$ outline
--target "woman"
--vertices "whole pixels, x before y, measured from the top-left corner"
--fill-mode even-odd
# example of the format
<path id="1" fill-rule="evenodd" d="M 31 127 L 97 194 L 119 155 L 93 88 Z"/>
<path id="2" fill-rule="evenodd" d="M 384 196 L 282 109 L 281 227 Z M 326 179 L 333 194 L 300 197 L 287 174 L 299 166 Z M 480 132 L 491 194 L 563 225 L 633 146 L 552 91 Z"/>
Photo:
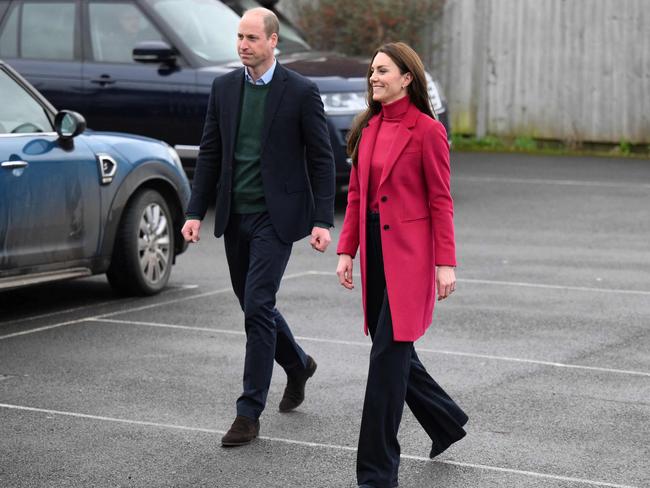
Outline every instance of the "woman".
<path id="1" fill-rule="evenodd" d="M 397 434 L 405 401 L 433 442 L 430 457 L 436 456 L 465 435 L 463 427 L 468 417 L 428 374 L 416 354 L 413 342 L 423 335 L 432 320 L 436 286 L 439 300 L 446 298 L 455 290 L 455 250 L 448 145 L 444 126 L 434 119 L 429 102 L 423 64 L 414 50 L 404 43 L 388 43 L 376 50 L 368 74 L 368 109 L 355 120 L 348 141 L 348 150 L 353 160 L 346 213 L 337 252 L 340 256 L 337 271 L 340 283 L 349 290 L 353 288 L 353 259 L 359 247 L 360 253 L 365 332 L 370 334 L 373 342 L 362 418 L 357 461 L 358 486 L 380 488 L 397 486 L 400 449 Z"/>

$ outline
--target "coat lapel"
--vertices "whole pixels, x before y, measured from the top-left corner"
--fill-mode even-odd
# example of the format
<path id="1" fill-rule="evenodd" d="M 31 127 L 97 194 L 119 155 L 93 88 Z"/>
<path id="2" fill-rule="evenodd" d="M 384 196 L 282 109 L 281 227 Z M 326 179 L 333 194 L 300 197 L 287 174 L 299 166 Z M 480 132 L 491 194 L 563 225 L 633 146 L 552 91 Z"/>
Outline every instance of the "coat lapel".
<path id="1" fill-rule="evenodd" d="M 358 160 L 359 184 L 361 191 L 361 197 L 364 205 L 367 203 L 364 196 L 368 190 L 371 159 L 374 151 L 374 147 L 377 135 L 380 125 L 380 116 L 377 115 L 371 118 L 367 126 L 363 128 L 359 145 Z M 364 210 L 365 213 L 365 205 Z"/>
<path id="2" fill-rule="evenodd" d="M 286 71 L 278 62 L 277 64 L 270 85 L 269 92 L 267 96 L 265 107 L 263 124 L 261 134 L 261 152 L 263 152 L 266 141 L 268 138 L 273 118 L 279 107 L 286 87 L 287 77 Z"/>
<path id="3" fill-rule="evenodd" d="M 225 91 L 225 99 L 220 100 L 224 106 L 221 112 L 225 115 L 225 120 L 222 119 L 220 122 L 227 131 L 223 134 L 223 138 L 225 161 L 231 161 L 234 153 L 234 147 L 237 135 L 240 114 L 241 98 L 243 89 L 244 77 L 244 68 L 240 68 L 238 74 L 232 77 Z"/>
<path id="4" fill-rule="evenodd" d="M 383 169 L 379 185 L 381 186 L 388 177 L 398 159 L 410 140 L 412 135 L 412 130 L 420 113 L 418 109 L 413 105 L 411 104 L 398 127 L 396 135 L 388 153 L 387 159 Z"/>

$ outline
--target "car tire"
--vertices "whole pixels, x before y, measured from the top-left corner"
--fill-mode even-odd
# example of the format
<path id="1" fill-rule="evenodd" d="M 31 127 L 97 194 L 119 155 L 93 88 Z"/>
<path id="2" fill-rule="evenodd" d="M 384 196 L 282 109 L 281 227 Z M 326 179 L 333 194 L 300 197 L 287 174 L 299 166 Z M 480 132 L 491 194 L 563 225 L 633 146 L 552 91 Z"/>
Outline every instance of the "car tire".
<path id="1" fill-rule="evenodd" d="M 110 266 L 106 274 L 110 284 L 118 293 L 128 295 L 152 295 L 161 291 L 166 285 L 169 279 L 174 255 L 174 237 L 173 222 L 169 208 L 164 198 L 156 190 L 146 189 L 134 195 L 124 211 L 116 237 Z"/>

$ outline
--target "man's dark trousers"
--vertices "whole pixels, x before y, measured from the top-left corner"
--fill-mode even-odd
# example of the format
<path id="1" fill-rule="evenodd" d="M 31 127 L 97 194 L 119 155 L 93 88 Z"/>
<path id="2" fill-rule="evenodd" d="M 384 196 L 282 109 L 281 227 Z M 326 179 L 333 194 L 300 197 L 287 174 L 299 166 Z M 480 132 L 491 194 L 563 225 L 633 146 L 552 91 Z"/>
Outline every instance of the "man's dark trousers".
<path id="1" fill-rule="evenodd" d="M 272 375 L 274 358 L 288 374 L 307 368 L 307 356 L 296 342 L 285 320 L 275 306 L 277 293 L 291 253 L 292 244 L 283 242 L 277 235 L 267 212 L 246 214 L 232 214 L 224 236 L 226 253 L 232 285 L 245 316 L 245 328 L 247 340 L 243 382 L 243 392 L 237 401 L 237 414 L 254 419 L 258 419 L 265 406 Z"/>

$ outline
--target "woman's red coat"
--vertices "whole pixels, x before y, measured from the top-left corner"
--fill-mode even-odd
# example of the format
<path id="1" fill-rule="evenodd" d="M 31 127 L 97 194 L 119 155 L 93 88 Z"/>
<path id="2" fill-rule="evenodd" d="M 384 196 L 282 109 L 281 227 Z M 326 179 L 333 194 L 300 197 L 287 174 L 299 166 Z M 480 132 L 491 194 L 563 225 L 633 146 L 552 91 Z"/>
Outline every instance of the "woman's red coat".
<path id="1" fill-rule="evenodd" d="M 393 324 L 394 341 L 414 341 L 421 337 L 432 322 L 435 299 L 435 267 L 441 265 L 456 266 L 453 218 L 453 203 L 450 192 L 449 149 L 444 125 L 410 105 L 399 126 L 382 173 L 378 193 L 383 257 L 387 290 Z M 359 146 L 358 163 L 351 171 L 346 214 L 337 249 L 338 254 L 360 255 L 364 314 L 366 309 L 366 223 L 370 161 L 380 123 L 381 113 L 374 116 L 363 130 Z M 368 324 L 364 319 L 364 332 L 368 334 Z"/>

